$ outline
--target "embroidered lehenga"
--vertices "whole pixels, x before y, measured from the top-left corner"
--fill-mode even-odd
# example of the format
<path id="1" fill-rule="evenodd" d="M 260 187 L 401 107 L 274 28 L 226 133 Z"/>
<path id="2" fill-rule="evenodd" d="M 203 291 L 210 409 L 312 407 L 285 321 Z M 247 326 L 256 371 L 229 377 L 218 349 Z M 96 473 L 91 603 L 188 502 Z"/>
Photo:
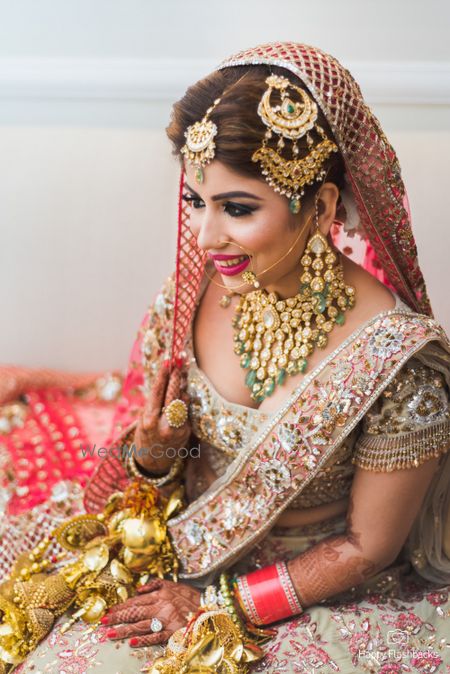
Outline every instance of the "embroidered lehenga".
<path id="1" fill-rule="evenodd" d="M 306 608 L 302 614 L 275 625 L 276 633 L 264 647 L 267 655 L 252 670 L 263 672 L 446 672 L 450 664 L 450 517 L 450 466 L 449 343 L 442 329 L 432 319 L 410 229 L 406 198 L 394 152 L 362 101 L 358 86 L 332 58 L 305 45 L 277 44 L 238 54 L 223 64 L 275 63 L 301 75 L 326 112 L 336 137 L 346 154 L 353 193 L 378 270 L 381 264 L 395 299 L 395 307 L 368 320 L 305 377 L 280 409 L 271 414 L 224 400 L 198 366 L 193 346 L 193 318 L 208 283 L 207 266 L 188 235 L 188 214 L 181 209 L 177 269 L 165 282 L 148 309 L 138 331 L 122 387 L 115 400 L 101 401 L 102 389 L 33 391 L 0 411 L 8 425 L 0 440 L 6 462 L 13 461 L 10 508 L 2 517 L 2 570 L 7 574 L 16 554 L 28 549 L 55 524 L 72 512 L 100 512 L 111 494 L 126 487 L 129 478 L 118 456 L 79 455 L 82 444 L 116 445 L 130 438 L 152 383 L 165 357 L 182 354 L 188 369 L 189 416 L 192 427 L 191 445 L 200 444 L 199 457 L 187 461 L 184 476 L 189 506 L 169 521 L 170 535 L 181 566 L 180 580 L 204 588 L 224 569 L 240 574 L 297 556 L 323 539 L 346 530 L 346 514 L 303 526 L 283 527 L 276 522 L 285 509 L 301 510 L 341 500 L 350 494 L 355 466 L 375 472 L 414 468 L 439 455 L 440 463 L 407 540 L 395 562 L 360 585 Z M 162 646 L 132 650 L 126 643 L 106 640 L 105 629 L 77 623 L 63 635 L 59 631 L 60 621 L 17 671 L 28 672 L 135 672 L 162 652 Z M 46 500 L 23 501 L 40 480 L 38 470 L 50 470 L 48 449 L 61 442 L 67 463 L 77 454 L 85 474 L 94 473 L 85 491 L 67 471 Z M 338 95 L 346 99 L 347 113 L 359 123 L 361 114 L 369 115 L 371 125 L 350 140 L 349 119 L 339 117 Z M 36 479 L 20 471 L 37 447 L 46 447 L 40 467 L 34 454 Z M 377 152 L 367 153 L 363 143 L 376 144 Z M 349 113 L 353 97 L 361 105 Z"/>

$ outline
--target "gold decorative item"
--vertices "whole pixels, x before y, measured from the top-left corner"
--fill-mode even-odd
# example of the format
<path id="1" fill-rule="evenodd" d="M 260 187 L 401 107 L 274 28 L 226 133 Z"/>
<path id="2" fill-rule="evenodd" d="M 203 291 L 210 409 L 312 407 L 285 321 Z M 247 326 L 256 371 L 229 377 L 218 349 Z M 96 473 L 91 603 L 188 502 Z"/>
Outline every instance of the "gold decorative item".
<path id="1" fill-rule="evenodd" d="M 242 273 L 242 277 L 245 282 L 249 284 L 254 286 L 255 288 L 259 288 L 261 284 L 257 281 L 255 273 L 252 271 L 246 271 Z"/>
<path id="2" fill-rule="evenodd" d="M 166 521 L 183 506 L 182 486 L 176 486 L 168 499 L 153 486 L 145 483 L 141 480 L 130 485 L 125 492 L 112 495 L 101 515 L 77 515 L 61 525 L 29 553 L 18 558 L 9 578 L 0 585 L 0 674 L 6 674 L 23 661 L 46 636 L 57 618 L 70 608 L 76 609 L 71 618 L 62 626 L 61 631 L 67 631 L 74 622 L 81 618 L 88 624 L 97 623 L 111 606 L 125 600 L 135 592 L 136 588 L 150 577 L 171 577 L 177 580 L 178 562 L 167 532 Z M 60 571 L 54 571 L 54 564 L 44 557 L 54 538 L 72 557 Z"/>
<path id="3" fill-rule="evenodd" d="M 327 345 L 328 336 L 335 324 L 342 325 L 345 319 L 344 312 L 355 304 L 355 289 L 344 282 L 342 262 L 318 229 L 308 242 L 301 259 L 302 269 L 300 291 L 293 297 L 281 300 L 275 292 L 269 293 L 264 289 L 253 291 L 241 297 L 233 318 L 235 353 L 239 355 L 241 367 L 248 370 L 245 381 L 251 392 L 252 399 L 259 402 L 272 394 L 276 386 L 284 383 L 286 376 L 305 372 L 308 358 L 316 347 L 323 348 Z"/>
<path id="4" fill-rule="evenodd" d="M 217 98 L 212 105 L 207 110 L 201 121 L 198 121 L 188 127 L 185 133 L 186 143 L 181 149 L 181 152 L 185 157 L 189 164 L 195 167 L 195 176 L 198 184 L 203 183 L 204 179 L 203 168 L 214 158 L 215 150 L 214 138 L 217 134 L 217 126 L 208 117 L 222 98 Z"/>
<path id="5" fill-rule="evenodd" d="M 223 308 L 228 308 L 226 307 L 230 306 L 232 297 L 234 293 L 230 293 L 232 294 L 227 294 L 223 295 L 219 301 L 219 305 Z"/>
<path id="6" fill-rule="evenodd" d="M 289 207 L 293 214 L 299 214 L 301 206 L 300 198 L 304 195 L 305 186 L 323 178 L 326 174 L 323 165 L 332 152 L 338 152 L 338 146 L 327 137 L 323 129 L 317 124 L 318 110 L 315 101 L 301 88 L 293 84 L 285 77 L 271 75 L 265 80 L 269 87 L 264 93 L 258 107 L 258 114 L 263 122 L 268 128 L 261 146 L 252 156 L 252 161 L 260 163 L 262 173 L 270 186 L 276 191 L 290 199 Z M 306 135 L 309 152 L 306 156 L 298 159 L 299 149 L 296 141 Z M 292 159 L 286 159 L 280 154 L 285 146 L 284 139 L 292 140 Z M 274 91 L 278 91 L 282 102 L 272 106 L 271 98 Z M 274 134 L 279 136 L 276 150 L 269 146 L 269 142 Z M 310 132 L 313 128 L 321 139 L 316 145 Z M 293 93 L 295 92 L 301 100 L 294 100 Z"/>
<path id="7" fill-rule="evenodd" d="M 182 400 L 177 398 L 171 401 L 163 410 L 167 420 L 170 427 L 179 428 L 184 425 L 188 417 L 188 409 L 186 403 Z"/>
<path id="8" fill-rule="evenodd" d="M 261 646 L 275 635 L 275 630 L 256 628 L 249 624 L 244 625 L 235 608 L 226 573 L 220 576 L 220 586 L 224 601 L 224 605 L 212 602 L 203 606 L 196 614 L 191 615 L 188 626 L 176 631 L 170 638 L 163 656 L 155 660 L 149 668 L 144 670 L 149 674 L 230 674 L 249 674 L 251 665 L 263 658 L 265 654 Z"/>

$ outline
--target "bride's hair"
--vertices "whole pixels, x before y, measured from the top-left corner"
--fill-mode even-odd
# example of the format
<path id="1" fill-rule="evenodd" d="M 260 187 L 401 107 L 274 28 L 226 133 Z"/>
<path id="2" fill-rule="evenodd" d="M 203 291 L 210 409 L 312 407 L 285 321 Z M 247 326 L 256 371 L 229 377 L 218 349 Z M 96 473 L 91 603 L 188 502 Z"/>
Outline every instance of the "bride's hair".
<path id="1" fill-rule="evenodd" d="M 188 88 L 184 96 L 173 106 L 170 123 L 166 130 L 168 136 L 173 145 L 173 154 L 182 161 L 181 149 L 185 143 L 185 130 L 192 124 L 201 120 L 216 98 L 221 97 L 221 101 L 210 114 L 210 118 L 217 126 L 218 130 L 215 140 L 215 158 L 239 174 L 255 178 L 264 179 L 259 164 L 252 161 L 252 154 L 260 147 L 267 128 L 257 114 L 258 105 L 264 92 L 267 88 L 266 79 L 271 73 L 288 77 L 291 82 L 307 91 L 311 95 L 301 80 L 292 73 L 281 67 L 263 65 L 230 67 L 215 71 Z M 344 188 L 344 178 L 345 168 L 341 152 L 332 153 L 323 166 L 327 172 L 326 181 L 334 182 L 340 190 Z M 320 184 L 315 183 L 305 188 L 305 194 L 302 198 L 302 208 L 313 199 Z M 334 140 L 331 130 L 319 106 L 317 122 L 324 130 L 329 139 Z M 309 154 L 305 136 L 298 141 L 299 152 L 298 159 Z M 292 159 L 291 144 L 288 140 L 281 154 L 287 159 Z"/>

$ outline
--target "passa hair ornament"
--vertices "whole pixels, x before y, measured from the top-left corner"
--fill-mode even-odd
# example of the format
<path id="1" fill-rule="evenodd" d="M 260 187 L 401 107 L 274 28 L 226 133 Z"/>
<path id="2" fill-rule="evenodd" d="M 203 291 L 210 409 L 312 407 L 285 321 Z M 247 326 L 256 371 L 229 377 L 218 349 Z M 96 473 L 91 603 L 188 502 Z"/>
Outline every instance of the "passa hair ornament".
<path id="1" fill-rule="evenodd" d="M 252 161 L 259 162 L 266 181 L 279 193 L 287 196 L 290 200 L 290 211 L 295 214 L 299 212 L 301 206 L 300 199 L 304 193 L 305 186 L 322 179 L 325 175 L 324 164 L 331 153 L 339 151 L 337 145 L 327 137 L 323 129 L 317 124 L 318 110 L 316 103 L 303 89 L 291 83 L 286 77 L 271 75 L 266 80 L 268 88 L 264 93 L 258 107 L 258 114 L 263 122 L 268 128 L 261 146 L 252 156 Z M 306 135 L 309 152 L 306 156 L 299 158 L 299 148 L 296 142 Z M 285 145 L 285 139 L 292 141 L 292 159 L 286 159 L 280 154 Z M 273 105 L 270 100 L 274 91 L 279 91 L 280 103 Z M 280 136 L 276 148 L 269 146 L 269 142 L 274 134 Z M 310 132 L 313 128 L 322 139 L 316 144 Z"/>

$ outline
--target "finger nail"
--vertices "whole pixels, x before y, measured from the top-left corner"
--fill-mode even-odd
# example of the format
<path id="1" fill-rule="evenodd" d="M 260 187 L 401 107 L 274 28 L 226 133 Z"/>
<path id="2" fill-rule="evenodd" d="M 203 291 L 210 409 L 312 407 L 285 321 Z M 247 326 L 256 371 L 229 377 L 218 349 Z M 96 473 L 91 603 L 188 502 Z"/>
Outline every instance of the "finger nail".
<path id="1" fill-rule="evenodd" d="M 104 625 L 108 623 L 109 621 L 109 620 L 108 616 L 105 616 L 101 618 L 100 623 Z"/>
<path id="2" fill-rule="evenodd" d="M 167 359 L 163 361 L 163 366 L 165 369 L 169 369 L 170 365 L 170 361 L 171 360 Z"/>
<path id="3" fill-rule="evenodd" d="M 181 357 L 177 357 L 175 360 L 175 366 L 180 369 L 183 367 L 184 361 Z"/>
<path id="4" fill-rule="evenodd" d="M 136 646 L 138 645 L 139 639 L 136 637 L 132 637 L 129 641 L 129 645 L 132 646 Z"/>
<path id="5" fill-rule="evenodd" d="M 113 629 L 107 630 L 106 637 L 112 639 L 116 637 L 117 635 L 117 630 Z"/>

